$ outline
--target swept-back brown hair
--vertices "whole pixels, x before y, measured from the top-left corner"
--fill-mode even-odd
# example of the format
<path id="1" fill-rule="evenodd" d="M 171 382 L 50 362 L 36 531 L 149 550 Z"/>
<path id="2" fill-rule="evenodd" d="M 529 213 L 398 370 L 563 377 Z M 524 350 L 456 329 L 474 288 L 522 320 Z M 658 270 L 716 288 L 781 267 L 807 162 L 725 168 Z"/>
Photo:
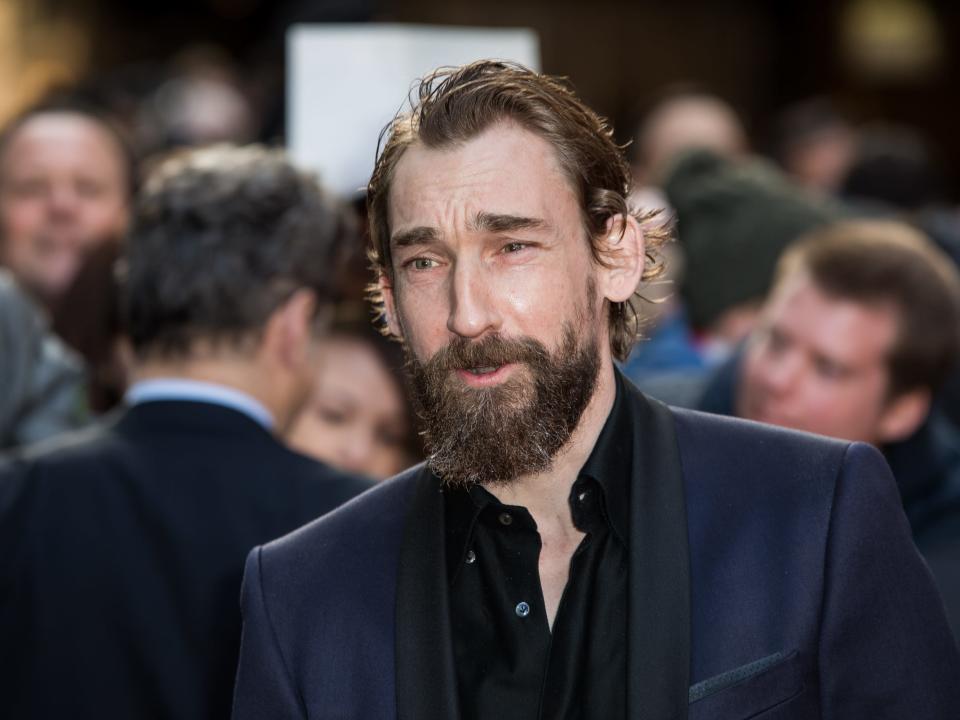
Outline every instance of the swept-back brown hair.
<path id="1" fill-rule="evenodd" d="M 581 102 L 561 80 L 540 74 L 516 64 L 494 61 L 480 61 L 460 67 L 440 69 L 421 80 L 407 112 L 401 112 L 385 127 L 380 140 L 381 147 L 367 191 L 371 245 L 370 256 L 375 271 L 393 283 L 388 206 L 394 170 L 407 148 L 418 142 L 429 148 L 443 148 L 472 139 L 497 122 L 508 120 L 543 138 L 553 147 L 560 165 L 578 198 L 585 231 L 595 261 L 605 265 L 616 250 L 607 245 L 606 230 L 608 221 L 615 216 L 632 214 L 644 223 L 647 254 L 643 280 L 653 279 L 663 271 L 657 247 L 669 235 L 665 227 L 649 222 L 654 213 L 633 212 L 627 204 L 631 176 L 622 148 L 614 142 L 609 124 Z M 639 333 L 639 316 L 633 298 L 623 303 L 612 303 L 609 309 L 609 328 L 612 353 L 619 359 L 625 359 Z M 383 297 L 375 287 L 370 294 L 377 309 L 382 312 Z"/>
<path id="2" fill-rule="evenodd" d="M 777 284 L 797 272 L 806 272 L 816 287 L 830 297 L 862 304 L 892 307 L 898 318 L 898 334 L 887 360 L 890 378 L 888 396 L 892 398 L 911 390 L 920 388 L 937 389 L 955 367 L 960 354 L 960 275 L 952 260 L 921 233 L 908 225 L 893 221 L 862 220 L 839 222 L 814 231 L 794 244 L 780 260 L 776 275 Z"/>

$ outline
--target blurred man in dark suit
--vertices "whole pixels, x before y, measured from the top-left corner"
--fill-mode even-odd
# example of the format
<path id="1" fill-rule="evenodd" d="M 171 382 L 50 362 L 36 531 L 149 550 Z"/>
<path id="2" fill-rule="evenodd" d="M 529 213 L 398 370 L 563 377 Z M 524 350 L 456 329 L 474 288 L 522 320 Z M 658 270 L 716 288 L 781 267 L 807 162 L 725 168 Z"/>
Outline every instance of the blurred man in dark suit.
<path id="1" fill-rule="evenodd" d="M 310 394 L 316 336 L 325 323 L 337 245 L 355 239 L 345 215 L 315 185 L 273 150 L 220 146 L 172 157 L 156 168 L 146 185 L 135 212 L 126 255 L 125 311 L 137 366 L 126 409 L 113 423 L 49 444 L 9 463 L 0 473 L 0 711 L 4 718 L 227 718 L 241 630 L 238 597 L 244 557 L 251 548 L 324 513 L 362 491 L 367 483 L 341 474 L 289 450 L 277 440 Z"/>

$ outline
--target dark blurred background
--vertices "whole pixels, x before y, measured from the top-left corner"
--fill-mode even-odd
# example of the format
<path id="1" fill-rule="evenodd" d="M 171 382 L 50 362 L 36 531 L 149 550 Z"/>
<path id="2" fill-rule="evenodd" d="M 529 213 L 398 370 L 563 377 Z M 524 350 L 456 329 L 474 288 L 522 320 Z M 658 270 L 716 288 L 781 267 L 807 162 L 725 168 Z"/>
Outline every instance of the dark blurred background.
<path id="1" fill-rule="evenodd" d="M 83 81 L 95 92 L 109 96 L 112 106 L 131 110 L 171 72 L 170 63 L 213 62 L 235 74 L 238 86 L 255 109 L 253 135 L 259 139 L 278 140 L 283 130 L 283 41 L 286 28 L 294 22 L 407 22 L 496 27 L 521 26 L 535 29 L 540 35 L 543 71 L 568 76 L 587 102 L 612 119 L 622 140 L 628 139 L 636 117 L 668 87 L 679 83 L 705 88 L 729 100 L 742 114 L 754 146 L 763 151 L 776 142 L 778 111 L 792 102 L 815 95 L 827 98 L 852 121 L 881 121 L 914 128 L 925 138 L 941 168 L 948 199 L 959 198 L 960 108 L 951 80 L 960 74 L 960 59 L 954 51 L 960 26 L 960 5 L 942 0 L 817 0 L 769 2 L 758 0 L 677 0 L 648 2 L 507 0 L 411 0 L 401 3 L 382 0 L 201 0 L 145 0 L 135 3 L 112 0 L 9 0 L 0 7 L 0 76 L 9 90 L 0 103 L 2 120 L 56 83 Z"/>

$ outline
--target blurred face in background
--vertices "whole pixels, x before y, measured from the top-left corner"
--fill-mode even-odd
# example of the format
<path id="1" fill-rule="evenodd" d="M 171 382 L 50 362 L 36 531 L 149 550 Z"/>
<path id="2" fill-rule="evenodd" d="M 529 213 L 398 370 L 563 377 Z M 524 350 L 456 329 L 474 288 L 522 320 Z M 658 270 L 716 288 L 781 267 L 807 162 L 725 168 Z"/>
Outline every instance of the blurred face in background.
<path id="1" fill-rule="evenodd" d="M 738 390 L 737 413 L 741 417 L 848 440 L 858 440 L 878 444 L 900 439 L 915 428 L 904 423 L 903 402 L 890 398 L 888 359 L 896 341 L 899 319 L 893 305 L 866 304 L 829 295 L 820 290 L 804 270 L 788 276 L 778 284 L 764 307 L 759 325 L 748 341 Z"/>
<path id="2" fill-rule="evenodd" d="M 128 169 L 122 149 L 109 130 L 94 120 L 79 113 L 49 112 L 31 117 L 15 131 L 0 156 L 0 263 L 6 266 L 37 296 L 48 301 L 56 299 L 72 281 L 86 253 L 94 246 L 108 239 L 115 239 L 124 232 L 128 218 Z"/>
<path id="3" fill-rule="evenodd" d="M 295 424 L 289 436 L 289 443 L 296 449 L 340 469 L 378 479 L 385 479 L 408 467 L 414 460 L 408 450 L 407 439 L 411 430 L 407 407 L 399 380 L 386 365 L 376 350 L 367 342 L 361 339 L 334 336 L 323 341 L 320 353 L 319 372 L 314 394 Z"/>
<path id="4" fill-rule="evenodd" d="M 745 131 L 733 107 L 719 98 L 708 94 L 686 93 L 662 101 L 650 112 L 639 131 L 636 140 L 641 162 L 633 168 L 636 184 L 641 185 L 656 185 L 662 182 L 671 164 L 680 153 L 693 149 L 708 149 L 723 157 L 736 158 L 746 154 L 748 147 Z"/>
<path id="5" fill-rule="evenodd" d="M 857 147 L 856 135 L 845 126 L 839 124 L 824 129 L 789 148 L 784 159 L 785 170 L 803 187 L 829 194 L 837 192 L 855 159 Z"/>

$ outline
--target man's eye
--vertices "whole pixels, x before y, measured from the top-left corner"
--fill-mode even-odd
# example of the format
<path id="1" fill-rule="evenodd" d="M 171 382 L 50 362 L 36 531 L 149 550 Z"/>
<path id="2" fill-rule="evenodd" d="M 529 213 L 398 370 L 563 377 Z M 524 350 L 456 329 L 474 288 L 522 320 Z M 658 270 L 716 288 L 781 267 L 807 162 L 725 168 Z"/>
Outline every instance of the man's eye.
<path id="1" fill-rule="evenodd" d="M 92 181 L 79 181 L 76 186 L 76 190 L 79 195 L 86 198 L 95 198 L 104 194 L 104 187 L 102 184 Z"/>
<path id="2" fill-rule="evenodd" d="M 322 419 L 328 423 L 338 425 L 343 424 L 348 420 L 347 413 L 337 408 L 325 407 L 320 407 L 317 412 Z"/>
<path id="3" fill-rule="evenodd" d="M 848 373 L 847 368 L 823 358 L 815 360 L 815 367 L 818 374 L 822 377 L 833 380 L 844 378 Z"/>
<path id="4" fill-rule="evenodd" d="M 437 266 L 436 261 L 428 258 L 417 258 L 412 260 L 410 264 L 416 270 L 425 270 L 430 269 Z"/>
<path id="5" fill-rule="evenodd" d="M 21 198 L 30 197 L 38 197 L 45 193 L 47 188 L 46 184 L 43 180 L 37 179 L 35 180 L 29 180 L 10 183 L 9 188 L 10 192 L 14 195 Z"/>
<path id="6" fill-rule="evenodd" d="M 512 242 L 504 246 L 503 252 L 508 253 L 513 253 L 518 252 L 528 247 L 527 244 L 519 242 Z"/>
<path id="7" fill-rule="evenodd" d="M 786 337 L 778 331 L 770 329 L 766 333 L 765 340 L 769 351 L 776 354 L 782 352 L 787 349 L 788 343 Z"/>

